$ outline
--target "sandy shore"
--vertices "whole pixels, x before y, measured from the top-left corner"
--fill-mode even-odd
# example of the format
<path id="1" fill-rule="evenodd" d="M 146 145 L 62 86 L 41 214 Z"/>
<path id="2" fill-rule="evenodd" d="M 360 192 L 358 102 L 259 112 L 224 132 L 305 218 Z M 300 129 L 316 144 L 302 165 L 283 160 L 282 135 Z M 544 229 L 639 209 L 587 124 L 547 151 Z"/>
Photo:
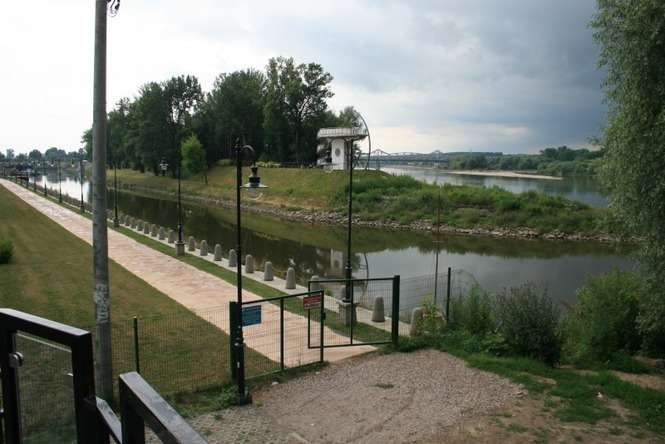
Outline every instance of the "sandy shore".
<path id="1" fill-rule="evenodd" d="M 463 170 L 441 170 L 447 174 L 468 175 L 481 176 L 498 177 L 521 178 L 534 179 L 557 180 L 562 180 L 562 178 L 554 176 L 524 173 L 521 173 L 513 171 L 485 171 Z"/>

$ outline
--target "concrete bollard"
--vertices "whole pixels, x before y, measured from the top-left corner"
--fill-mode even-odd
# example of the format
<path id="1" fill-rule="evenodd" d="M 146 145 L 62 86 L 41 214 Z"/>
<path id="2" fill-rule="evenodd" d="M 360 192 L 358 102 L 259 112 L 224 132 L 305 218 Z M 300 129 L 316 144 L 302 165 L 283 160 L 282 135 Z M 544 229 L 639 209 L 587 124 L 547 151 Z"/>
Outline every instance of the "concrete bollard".
<path id="1" fill-rule="evenodd" d="M 254 263 L 253 256 L 248 254 L 247 256 L 246 254 L 245 265 L 245 273 L 254 273 Z"/>
<path id="2" fill-rule="evenodd" d="M 270 261 L 266 261 L 264 265 L 264 275 L 263 280 L 266 281 L 273 281 L 274 279 L 274 275 L 272 263 Z"/>
<path id="3" fill-rule="evenodd" d="M 375 322 L 385 322 L 385 317 L 384 302 L 383 297 L 376 297 L 374 300 L 372 315 L 371 321 Z"/>
<path id="4" fill-rule="evenodd" d="M 222 248 L 220 244 L 216 244 L 214 248 L 214 261 L 221 261 L 222 259 Z"/>
<path id="5" fill-rule="evenodd" d="M 164 240 L 166 236 L 166 233 L 164 227 L 160 227 L 159 229 L 158 236 L 159 240 Z"/>
<path id="6" fill-rule="evenodd" d="M 288 289 L 296 289 L 295 270 L 292 266 L 287 269 L 286 279 L 286 283 L 285 288 Z"/>
<path id="7" fill-rule="evenodd" d="M 321 290 L 321 286 L 319 282 L 320 279 L 318 275 L 313 275 L 310 280 L 311 281 L 310 286 L 310 291 L 319 291 Z"/>
<path id="8" fill-rule="evenodd" d="M 417 336 L 419 332 L 419 328 L 423 317 L 423 311 L 421 307 L 417 307 L 413 309 L 411 316 L 411 320 L 409 332 L 409 336 Z"/>
<path id="9" fill-rule="evenodd" d="M 191 235 L 188 239 L 187 250 L 191 252 L 196 250 L 195 238 L 192 236 Z"/>
<path id="10" fill-rule="evenodd" d="M 129 215 L 125 215 L 124 222 L 125 225 L 127 226 L 131 226 L 131 217 Z"/>
<path id="11" fill-rule="evenodd" d="M 143 233 L 147 235 L 150 234 L 150 226 L 148 222 L 147 221 L 143 223 Z"/>
<path id="12" fill-rule="evenodd" d="M 206 240 L 202 240 L 200 244 L 200 256 L 207 256 L 208 254 L 208 245 Z"/>
<path id="13" fill-rule="evenodd" d="M 157 237 L 157 226 L 155 224 L 151 224 L 150 229 L 150 235 L 153 237 Z"/>
<path id="14" fill-rule="evenodd" d="M 133 230 L 134 229 L 137 227 L 137 222 L 136 218 L 132 217 L 130 222 L 130 226 Z"/>
<path id="15" fill-rule="evenodd" d="M 170 229 L 169 228 L 168 235 L 168 242 L 169 244 L 173 244 L 174 243 L 176 238 L 176 234 L 174 230 Z"/>
<path id="16" fill-rule="evenodd" d="M 237 258 L 236 251 L 233 249 L 232 248 L 229 252 L 229 258 L 228 262 L 229 267 L 237 267 Z"/>

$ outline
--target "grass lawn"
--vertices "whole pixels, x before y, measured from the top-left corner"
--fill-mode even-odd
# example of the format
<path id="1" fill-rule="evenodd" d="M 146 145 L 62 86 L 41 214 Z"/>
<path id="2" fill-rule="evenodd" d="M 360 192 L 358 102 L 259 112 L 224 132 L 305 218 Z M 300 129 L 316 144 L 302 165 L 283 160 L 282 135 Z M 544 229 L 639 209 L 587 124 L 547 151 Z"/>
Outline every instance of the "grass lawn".
<path id="1" fill-rule="evenodd" d="M 229 382 L 228 336 L 213 326 L 115 263 L 109 262 L 114 364 L 114 374 L 134 370 L 134 359 L 132 317 L 139 317 L 140 357 L 142 374 L 160 393 L 166 394 L 200 389 Z M 94 324 L 91 266 L 92 262 L 92 247 L 23 202 L 12 193 L 0 186 L 0 239 L 10 239 L 14 244 L 14 258 L 10 264 L 0 266 L 0 306 L 13 308 L 89 330 Z M 248 371 L 271 367 L 274 363 L 248 349 L 246 354 Z M 220 310 L 208 316 L 226 316 L 226 309 Z"/>
<path id="2" fill-rule="evenodd" d="M 541 232 L 561 231 L 567 233 L 599 233 L 605 230 L 601 223 L 606 210 L 591 207 L 575 201 L 534 192 L 515 194 L 497 187 L 489 188 L 449 185 L 439 186 L 423 183 L 406 176 L 394 176 L 384 172 L 359 170 L 354 175 L 354 213 L 363 220 L 407 224 L 417 221 L 436 222 L 437 208 L 441 206 L 441 224 L 459 228 L 528 228 Z M 348 174 L 341 171 L 325 172 L 319 169 L 263 168 L 259 172 L 263 183 L 269 186 L 260 199 L 260 203 L 291 210 L 308 209 L 345 213 L 348 189 Z M 183 193 L 228 200 L 234 199 L 235 169 L 230 166 L 216 166 L 208 172 L 207 186 L 201 174 L 182 180 Z M 117 172 L 119 182 L 155 190 L 175 192 L 178 184 L 174 179 L 131 170 L 122 170 Z M 243 177 L 248 178 L 249 169 L 244 168 Z"/>

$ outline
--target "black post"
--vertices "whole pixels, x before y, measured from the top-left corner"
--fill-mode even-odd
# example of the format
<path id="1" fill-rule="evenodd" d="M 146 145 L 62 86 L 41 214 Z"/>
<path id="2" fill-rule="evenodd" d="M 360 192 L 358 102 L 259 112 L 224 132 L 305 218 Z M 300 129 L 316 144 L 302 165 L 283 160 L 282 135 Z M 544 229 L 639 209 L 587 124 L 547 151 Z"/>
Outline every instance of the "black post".
<path id="1" fill-rule="evenodd" d="M 352 241 L 352 196 L 353 174 L 353 146 L 352 142 L 345 141 L 345 147 L 348 151 L 349 175 L 348 200 L 348 210 L 347 233 L 347 260 L 345 270 L 345 276 L 347 280 L 344 301 L 349 303 L 351 300 L 351 294 L 352 288 L 350 284 L 352 277 L 351 255 Z M 351 323 L 356 320 L 351 319 Z"/>
<path id="2" fill-rule="evenodd" d="M 57 168 L 58 174 L 58 178 L 59 192 L 58 196 L 59 203 L 62 203 L 61 181 L 61 170 L 60 159 L 58 159 Z"/>
<path id="3" fill-rule="evenodd" d="M 400 275 L 395 275 L 393 278 L 392 301 L 391 331 L 391 338 L 393 346 L 397 348 L 399 341 L 399 319 L 400 297 Z"/>
<path id="4" fill-rule="evenodd" d="M 83 183 L 84 177 L 83 160 L 82 155 L 79 159 L 80 175 L 80 211 L 83 215 L 85 212 L 85 208 L 83 194 Z"/>
<path id="5" fill-rule="evenodd" d="M 320 359 L 320 363 L 324 363 L 324 333 L 325 311 L 325 295 L 322 289 L 321 292 L 320 316 Z"/>
<path id="6" fill-rule="evenodd" d="M 280 298 L 280 369 L 283 371 L 285 367 L 284 364 L 284 298 Z"/>
<path id="7" fill-rule="evenodd" d="M 229 301 L 229 320 L 230 342 L 230 353 L 229 357 L 230 365 L 231 378 L 234 382 L 237 377 L 237 360 L 235 346 L 235 336 L 237 329 L 237 322 L 238 324 L 237 315 L 237 302 L 233 301 Z"/>
<path id="8" fill-rule="evenodd" d="M 178 183 L 177 196 L 178 222 L 177 228 L 178 236 L 175 247 L 177 256 L 185 255 L 185 251 L 183 237 L 183 221 L 182 212 L 181 189 L 181 177 L 182 155 L 179 149 L 178 152 L 177 179 Z"/>
<path id="9" fill-rule="evenodd" d="M 242 154 L 243 148 L 238 140 L 236 143 L 236 216 L 237 266 L 237 318 L 236 347 L 236 356 L 238 361 L 237 370 L 237 383 L 238 387 L 239 403 L 243 404 L 251 402 L 251 399 L 246 391 L 245 384 L 244 353 L 244 343 L 242 321 L 242 274 L 241 215 L 241 209 L 242 163 Z"/>
<path id="10" fill-rule="evenodd" d="M 43 169 L 42 173 L 43 173 L 43 191 L 45 198 L 47 195 L 47 177 L 45 160 L 43 157 L 42 163 Z"/>
<path id="11" fill-rule="evenodd" d="M 140 374 L 140 357 L 138 329 L 138 318 L 135 316 L 133 319 L 133 326 L 134 344 L 134 348 L 135 368 L 136 372 Z"/>
<path id="12" fill-rule="evenodd" d="M 16 332 L 1 328 L 0 347 L 0 377 L 2 380 L 2 395 L 4 414 L 5 434 L 4 438 L 7 443 L 17 443 L 21 442 L 21 427 L 20 400 L 18 378 L 18 369 L 9 365 L 10 354 L 16 353 L 15 336 Z"/>
<path id="13" fill-rule="evenodd" d="M 446 306 L 446 322 L 447 324 L 450 320 L 449 315 L 449 308 L 451 292 L 451 267 L 448 267 L 447 282 Z"/>
<path id="14" fill-rule="evenodd" d="M 114 162 L 114 218 L 113 223 L 115 228 L 119 228 L 118 208 L 118 204 L 117 181 L 117 165 L 115 161 Z"/>

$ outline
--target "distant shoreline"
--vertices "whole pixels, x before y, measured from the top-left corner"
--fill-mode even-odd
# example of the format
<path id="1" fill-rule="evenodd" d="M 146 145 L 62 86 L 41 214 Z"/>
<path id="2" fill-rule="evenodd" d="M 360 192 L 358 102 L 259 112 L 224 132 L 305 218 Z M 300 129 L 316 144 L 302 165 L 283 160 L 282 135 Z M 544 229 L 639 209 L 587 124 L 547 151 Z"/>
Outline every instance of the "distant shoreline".
<path id="1" fill-rule="evenodd" d="M 463 175 L 483 176 L 492 177 L 498 177 L 521 178 L 533 179 L 556 180 L 562 180 L 562 177 L 551 176 L 547 175 L 524 173 L 517 172 L 513 171 L 492 171 L 462 170 L 444 170 L 440 172 L 444 172 L 448 174 Z"/>

